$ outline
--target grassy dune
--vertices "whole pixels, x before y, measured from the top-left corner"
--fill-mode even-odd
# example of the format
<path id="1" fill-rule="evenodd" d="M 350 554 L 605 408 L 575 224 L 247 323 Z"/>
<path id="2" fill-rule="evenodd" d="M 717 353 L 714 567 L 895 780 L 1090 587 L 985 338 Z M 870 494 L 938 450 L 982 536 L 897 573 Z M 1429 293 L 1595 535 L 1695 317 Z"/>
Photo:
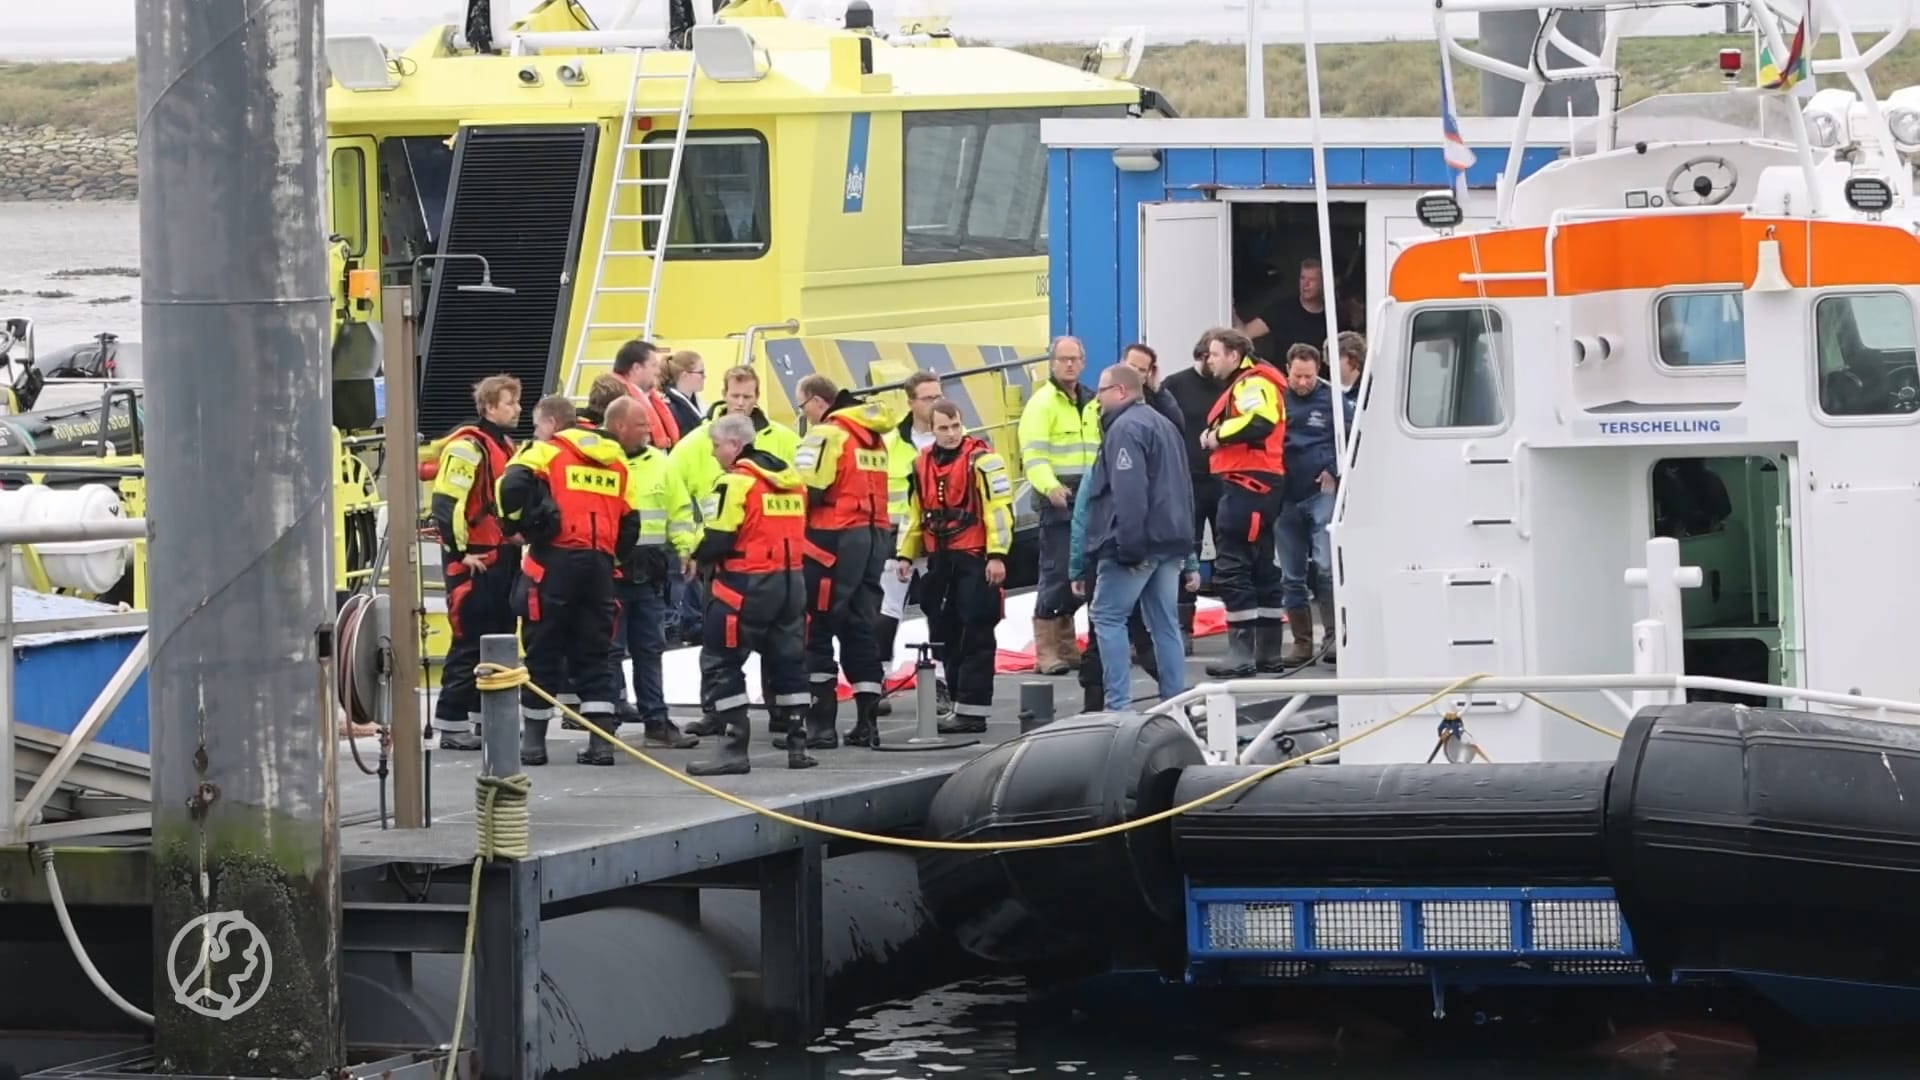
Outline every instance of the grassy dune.
<path id="1" fill-rule="evenodd" d="M 108 64 L 0 64 L 0 125 L 43 125 L 106 132 L 126 131 L 134 125 L 135 96 L 133 62 Z M 1429 116 L 1437 114 L 1439 73 L 1435 48 L 1430 41 L 1328 45 L 1319 49 L 1323 108 L 1329 116 Z M 1192 43 L 1148 47 L 1136 78 L 1164 93 L 1185 116 L 1233 116 L 1245 113 L 1243 50 L 1229 45 Z M 1657 93 L 1713 89 L 1718 85 L 1717 56 L 1720 47 L 1746 48 L 1749 73 L 1754 65 L 1750 38 L 1709 36 L 1629 39 L 1622 44 L 1623 104 Z M 1292 46 L 1270 46 L 1265 53 L 1269 116 L 1303 116 L 1307 110 L 1303 49 Z M 1894 88 L 1920 84 L 1920 34 L 1894 51 L 1876 70 L 1876 87 L 1883 96 Z M 1462 114 L 1478 113 L 1479 72 L 1455 65 Z M 1082 45 L 1042 45 L 1022 50 L 1077 66 L 1086 48 Z M 1838 44 L 1829 36 L 1820 55 L 1834 55 Z"/>
<path id="2" fill-rule="evenodd" d="M 111 133 L 129 131 L 134 127 L 136 99 L 134 62 L 130 60 L 108 64 L 76 63 L 0 63 L 0 126 L 28 126 L 51 125 L 65 129 Z"/>

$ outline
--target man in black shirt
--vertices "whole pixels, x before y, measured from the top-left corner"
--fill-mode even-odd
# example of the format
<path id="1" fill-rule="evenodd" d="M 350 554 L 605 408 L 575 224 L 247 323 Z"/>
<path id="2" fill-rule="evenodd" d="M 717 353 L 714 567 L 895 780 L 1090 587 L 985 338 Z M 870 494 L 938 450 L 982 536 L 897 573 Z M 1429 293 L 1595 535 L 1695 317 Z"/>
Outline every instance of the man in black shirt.
<path id="1" fill-rule="evenodd" d="M 1213 520 L 1219 496 L 1219 480 L 1209 470 L 1209 454 L 1199 446 L 1199 437 L 1209 427 L 1208 416 L 1226 389 L 1226 382 L 1213 378 L 1204 362 L 1208 344 L 1204 338 L 1194 347 L 1194 362 L 1192 367 L 1167 376 L 1162 383 L 1162 391 L 1171 396 L 1183 418 L 1181 425 L 1185 441 L 1187 463 L 1194 494 L 1194 549 L 1197 557 L 1202 549 L 1206 530 Z M 1183 593 L 1179 607 L 1179 617 L 1186 639 L 1186 654 L 1191 655 L 1193 625 L 1195 616 L 1195 597 Z"/>
<path id="2" fill-rule="evenodd" d="M 1293 344 L 1309 344 L 1321 350 L 1327 340 L 1323 269 L 1318 259 L 1308 258 L 1301 262 L 1297 279 L 1297 296 L 1277 299 L 1258 315 L 1245 321 L 1240 328 L 1253 342 L 1255 355 L 1271 361 L 1284 357 Z"/>

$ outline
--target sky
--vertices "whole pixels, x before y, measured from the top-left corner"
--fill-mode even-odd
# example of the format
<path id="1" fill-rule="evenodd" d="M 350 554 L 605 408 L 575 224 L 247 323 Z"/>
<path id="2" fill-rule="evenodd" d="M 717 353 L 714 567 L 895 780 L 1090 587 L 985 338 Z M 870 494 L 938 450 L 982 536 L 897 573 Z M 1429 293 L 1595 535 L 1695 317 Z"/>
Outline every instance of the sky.
<path id="1" fill-rule="evenodd" d="M 1116 27 L 1145 26 L 1149 43 L 1238 38 L 1245 25 L 1247 0 L 945 0 L 957 34 L 1007 43 L 1052 40 L 1091 40 Z M 0 0 L 0 58 L 105 60 L 132 55 L 134 4 L 153 0 Z M 328 34 L 373 34 L 392 46 L 404 46 L 434 25 L 463 21 L 463 0 L 325 0 Z M 1316 38 L 1328 41 L 1431 37 L 1431 0 L 1314 0 Z M 1301 41 L 1300 0 L 1266 0 L 1263 35 L 1270 42 Z M 1686 33 L 1719 29 L 1722 11 L 1679 9 L 1660 13 L 1646 32 Z M 1881 27 L 1901 8 L 1920 0 L 1845 0 L 1847 12 L 1858 28 Z M 845 9 L 842 0 L 790 0 L 789 11 L 837 16 Z M 582 0 L 603 26 L 615 20 L 627 6 L 627 0 Z M 636 25 L 663 23 L 665 0 L 640 0 Z M 928 0 L 870 0 L 883 26 L 900 3 L 924 3 Z M 1459 33 L 1471 32 L 1470 17 L 1462 17 Z M 512 0 L 524 11 L 528 0 Z"/>

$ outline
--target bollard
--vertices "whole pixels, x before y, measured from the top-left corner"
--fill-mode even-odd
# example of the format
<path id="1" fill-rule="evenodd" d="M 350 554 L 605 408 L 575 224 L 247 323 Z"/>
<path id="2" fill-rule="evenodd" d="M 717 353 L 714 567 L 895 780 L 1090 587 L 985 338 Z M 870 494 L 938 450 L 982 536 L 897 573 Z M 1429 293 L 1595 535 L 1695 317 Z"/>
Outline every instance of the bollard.
<path id="1" fill-rule="evenodd" d="M 515 689 L 481 691 L 483 753 L 482 775 L 494 777 L 508 777 L 522 772 L 519 758 L 520 728 L 519 690 Z M 520 661 L 517 638 L 510 634 L 491 634 L 482 636 L 479 653 L 479 662 L 513 669 Z"/>
<path id="2" fill-rule="evenodd" d="M 1053 683 L 1044 681 L 1026 681 L 1020 685 L 1020 729 L 1023 734 L 1050 723 L 1054 718 Z"/>

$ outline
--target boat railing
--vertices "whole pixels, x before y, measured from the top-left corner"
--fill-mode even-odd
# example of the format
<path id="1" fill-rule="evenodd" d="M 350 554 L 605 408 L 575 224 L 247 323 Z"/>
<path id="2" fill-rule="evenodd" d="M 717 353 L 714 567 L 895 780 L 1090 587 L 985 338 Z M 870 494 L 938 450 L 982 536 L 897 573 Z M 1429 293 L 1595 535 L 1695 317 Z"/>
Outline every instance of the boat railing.
<path id="1" fill-rule="evenodd" d="M 755 354 L 755 347 L 759 338 L 770 331 L 782 331 L 789 334 L 799 334 L 800 324 L 798 318 L 790 318 L 780 323 L 750 324 L 742 331 L 729 334 L 729 338 L 741 338 L 741 346 L 737 362 L 741 366 L 752 366 Z"/>
<path id="2" fill-rule="evenodd" d="M 1497 187 L 1497 223 L 1509 224 L 1532 116 L 1545 87 L 1559 82 L 1620 80 L 1617 59 L 1623 28 L 1619 20 L 1609 19 L 1603 45 L 1597 53 L 1578 45 L 1558 28 L 1564 13 L 1634 11 L 1667 7 L 1696 7 L 1696 0 L 1569 0 L 1559 3 L 1541 3 L 1536 0 L 1434 0 L 1435 35 L 1446 57 L 1513 81 L 1523 88 L 1505 171 Z M 1815 29 L 1833 28 L 1839 36 L 1840 57 L 1810 62 L 1810 73 L 1845 76 L 1867 111 L 1875 141 L 1902 194 L 1911 194 L 1911 178 L 1906 174 L 1886 116 L 1872 88 L 1868 73 L 1872 65 L 1892 51 L 1911 29 L 1912 5 L 1904 5 L 1890 31 L 1867 50 L 1861 51 L 1841 4 L 1816 1 Z M 1482 53 L 1451 35 L 1448 15 L 1544 11 L 1530 60 L 1525 66 Z M 1788 57 L 1789 29 L 1766 0 L 1729 0 L 1745 10 L 1772 57 Z M 1813 215 L 1822 213 L 1813 147 L 1804 110 L 1795 107 L 1791 112 L 1799 163 L 1806 180 Z M 1614 149 L 1615 95 L 1601 93 L 1595 150 L 1605 152 Z M 1548 46 L 1572 62 L 1554 64 Z M 1809 55 L 1818 42 L 1808 45 Z"/>
<path id="3" fill-rule="evenodd" d="M 1153 714 L 1170 716 L 1182 724 L 1215 764 L 1252 764 L 1313 697 L 1433 697 L 1462 682 L 1462 677 L 1310 678 L 1295 676 L 1206 682 L 1183 692 L 1149 710 Z M 1875 720 L 1920 723 L 1920 703 L 1701 675 L 1616 673 L 1581 675 L 1488 676 L 1471 681 L 1470 692 L 1519 694 L 1597 730 L 1617 737 L 1619 733 L 1544 701 L 1546 694 L 1596 693 L 1606 700 L 1624 724 L 1640 710 L 1624 695 L 1667 695 L 1678 701 L 1688 691 L 1751 696 L 1801 706 L 1822 705 L 1839 712 L 1864 714 Z M 1285 696 L 1286 703 L 1243 750 L 1239 745 L 1236 706 L 1242 700 L 1270 701 Z M 1436 718 L 1461 717 L 1471 708 L 1469 688 L 1462 688 L 1458 701 L 1443 696 L 1428 706 Z M 1191 717 L 1195 705 L 1204 708 L 1204 733 Z"/>
<path id="4" fill-rule="evenodd" d="M 1920 720 L 1920 703 L 1685 673 L 1683 590 L 1703 585 L 1701 568 L 1681 565 L 1677 539 L 1653 537 L 1645 543 L 1646 565 L 1624 570 L 1623 586 L 1643 596 L 1645 615 L 1630 626 L 1630 648 L 1635 670 L 1631 673 L 1600 674 L 1510 675 L 1464 673 L 1457 676 L 1313 678 L 1290 676 L 1207 682 L 1167 699 L 1149 712 L 1179 721 L 1212 762 L 1251 764 L 1313 696 L 1418 696 L 1426 699 L 1394 720 L 1433 709 L 1443 722 L 1463 720 L 1478 694 L 1518 694 L 1546 711 L 1616 739 L 1621 734 L 1545 699 L 1546 694 L 1597 693 L 1626 721 L 1648 706 L 1685 703 L 1689 691 L 1750 696 L 1808 708 L 1819 706 L 1846 713 L 1865 713 L 1878 720 Z M 1269 700 L 1283 696 L 1289 700 L 1243 752 L 1238 745 L 1237 701 L 1242 698 Z M 1204 712 L 1206 730 L 1203 736 L 1191 717 L 1196 706 Z M 1319 752 L 1331 753 L 1338 743 Z"/>
<path id="5" fill-rule="evenodd" d="M 150 796 L 139 755 L 111 748 L 89 748 L 147 666 L 149 639 L 144 633 L 68 735 L 15 723 L 15 642 L 21 635 L 147 626 L 147 613 L 139 611 L 16 621 L 15 617 L 12 549 L 16 546 L 148 538 L 148 521 L 143 518 L 102 518 L 82 520 L 0 524 L 0 777 L 7 780 L 8 799 L 0 815 L 0 846 L 57 841 L 99 834 L 149 829 L 150 814 L 133 812 L 47 823 L 41 820 L 54 795 L 72 779 L 84 787 L 118 797 L 123 806 L 144 801 Z M 25 797 L 14 797 L 16 768 L 37 766 L 37 774 Z"/>

